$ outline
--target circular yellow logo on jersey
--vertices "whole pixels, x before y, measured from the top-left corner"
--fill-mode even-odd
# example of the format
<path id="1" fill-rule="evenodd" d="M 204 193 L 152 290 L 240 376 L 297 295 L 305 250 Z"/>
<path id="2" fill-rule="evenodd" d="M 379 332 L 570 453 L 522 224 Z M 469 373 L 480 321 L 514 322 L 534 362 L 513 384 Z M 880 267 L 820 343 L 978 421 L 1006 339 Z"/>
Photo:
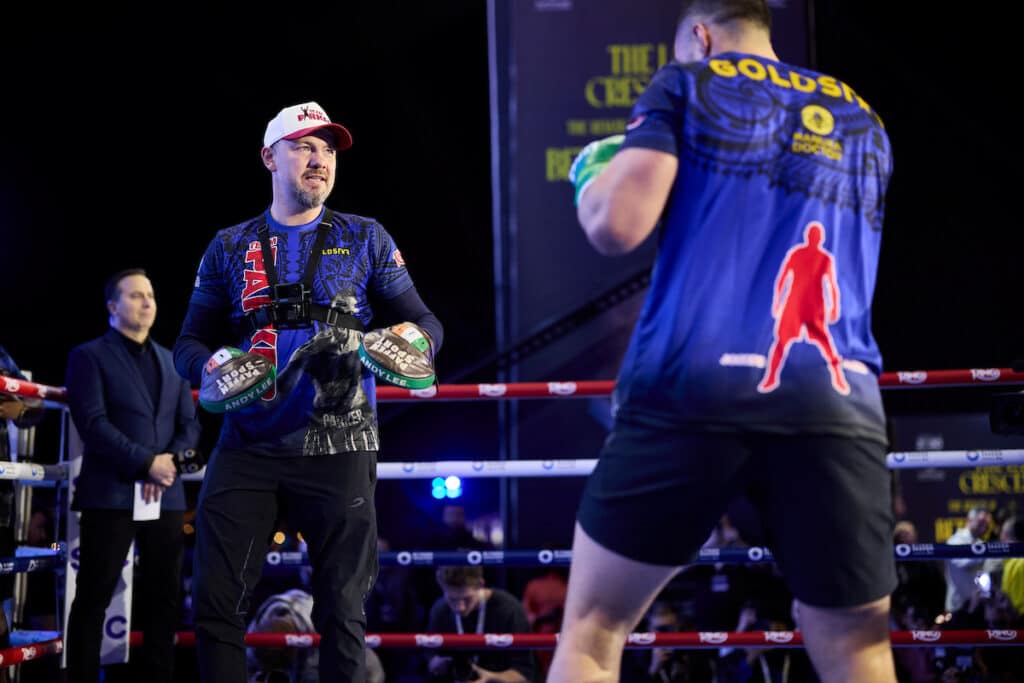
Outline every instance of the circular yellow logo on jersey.
<path id="1" fill-rule="evenodd" d="M 803 125 L 813 133 L 824 136 L 830 134 L 834 129 L 834 118 L 830 112 L 822 106 L 816 105 L 807 105 L 801 111 L 801 117 Z"/>

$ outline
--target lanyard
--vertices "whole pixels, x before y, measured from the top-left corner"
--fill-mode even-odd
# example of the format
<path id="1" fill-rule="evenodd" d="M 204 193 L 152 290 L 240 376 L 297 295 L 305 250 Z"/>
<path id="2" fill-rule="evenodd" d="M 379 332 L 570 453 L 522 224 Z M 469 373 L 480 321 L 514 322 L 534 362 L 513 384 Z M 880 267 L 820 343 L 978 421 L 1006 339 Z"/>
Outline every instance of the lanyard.
<path id="1" fill-rule="evenodd" d="M 486 596 L 481 599 L 478 610 L 476 629 L 476 634 L 482 634 L 484 626 L 487 599 Z M 457 631 L 460 635 L 464 633 L 461 615 L 457 612 L 455 612 L 455 619 Z M 479 655 L 474 653 L 471 660 L 473 663 L 477 663 Z"/>
<path id="2" fill-rule="evenodd" d="M 772 677 L 764 655 L 762 654 L 759 659 L 763 675 L 766 682 L 774 680 Z M 788 679 L 790 664 L 790 660 L 789 653 L 786 653 L 783 664 L 781 683 L 787 683 Z"/>
<path id="3" fill-rule="evenodd" d="M 307 290 L 312 292 L 314 275 L 321 256 L 323 246 L 328 232 L 333 226 L 332 220 L 334 212 L 325 208 L 322 218 L 317 227 L 317 234 L 311 252 L 308 256 L 302 280 Z M 274 287 L 278 282 L 277 269 L 269 239 L 269 227 L 265 222 L 257 230 L 263 256 L 264 271 L 272 293 Z"/>
<path id="4" fill-rule="evenodd" d="M 482 635 L 483 631 L 486 609 L 486 597 L 481 599 L 479 607 L 476 628 L 476 633 Z M 455 612 L 455 618 L 457 633 L 463 634 L 464 632 L 461 615 L 457 612 Z"/>

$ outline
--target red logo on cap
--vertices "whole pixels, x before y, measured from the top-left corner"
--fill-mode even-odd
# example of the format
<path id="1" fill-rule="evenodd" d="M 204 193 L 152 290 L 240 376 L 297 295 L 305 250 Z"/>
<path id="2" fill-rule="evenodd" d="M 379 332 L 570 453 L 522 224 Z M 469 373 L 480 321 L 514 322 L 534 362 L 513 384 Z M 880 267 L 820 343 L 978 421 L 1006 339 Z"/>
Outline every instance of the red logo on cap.
<path id="1" fill-rule="evenodd" d="M 308 119 L 313 119 L 329 123 L 331 122 L 324 113 L 318 110 L 306 108 L 302 108 L 302 114 L 298 116 L 298 121 L 302 121 Z"/>

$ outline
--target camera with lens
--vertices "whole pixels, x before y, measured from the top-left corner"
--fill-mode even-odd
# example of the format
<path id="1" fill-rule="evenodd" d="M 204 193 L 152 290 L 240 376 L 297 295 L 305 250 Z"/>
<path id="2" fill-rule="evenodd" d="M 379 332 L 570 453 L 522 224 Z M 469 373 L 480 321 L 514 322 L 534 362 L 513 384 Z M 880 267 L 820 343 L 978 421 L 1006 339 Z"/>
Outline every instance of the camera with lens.
<path id="1" fill-rule="evenodd" d="M 312 299 L 312 292 L 301 282 L 275 284 L 271 298 L 270 315 L 272 320 L 278 329 L 292 329 L 309 326 L 311 322 L 310 313 L 310 306 Z"/>
<path id="2" fill-rule="evenodd" d="M 443 667 L 431 671 L 430 679 L 431 683 L 449 683 L 478 680 L 479 674 L 472 668 L 476 656 L 465 652 L 451 652 L 445 657 L 447 661 Z"/>

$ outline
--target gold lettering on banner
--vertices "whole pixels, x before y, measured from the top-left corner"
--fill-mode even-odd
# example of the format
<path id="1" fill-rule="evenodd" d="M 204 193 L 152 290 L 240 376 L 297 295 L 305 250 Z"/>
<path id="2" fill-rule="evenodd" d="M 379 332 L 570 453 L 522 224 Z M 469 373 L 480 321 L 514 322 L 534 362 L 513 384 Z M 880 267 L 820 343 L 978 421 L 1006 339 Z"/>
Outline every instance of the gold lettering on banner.
<path id="1" fill-rule="evenodd" d="M 592 108 L 601 109 L 616 107 L 628 108 L 632 107 L 649 82 L 651 77 L 658 69 L 669 61 L 669 46 L 665 44 L 643 43 L 614 43 L 606 46 L 609 59 L 610 74 L 598 75 L 590 78 L 584 86 L 584 98 Z"/>
<path id="2" fill-rule="evenodd" d="M 595 119 L 589 121 L 588 132 L 590 136 L 606 136 L 623 133 L 628 122 L 626 119 Z"/>
<path id="3" fill-rule="evenodd" d="M 935 538 L 937 543 L 944 543 L 952 536 L 959 524 L 960 518 L 935 518 Z"/>
<path id="4" fill-rule="evenodd" d="M 989 467 L 979 467 L 961 474 L 958 481 L 960 491 L 966 495 L 1016 495 L 1024 493 L 1024 473 L 1019 466 L 993 466 Z"/>
<path id="5" fill-rule="evenodd" d="M 649 74 L 653 72 L 651 56 L 654 46 L 650 44 L 611 44 L 607 49 L 611 58 L 611 70 L 613 75 L 632 74 Z"/>
<path id="6" fill-rule="evenodd" d="M 999 500 L 992 498 L 965 498 L 961 499 L 957 498 L 955 499 L 948 499 L 947 504 L 948 512 L 952 514 L 960 513 L 965 514 L 970 510 L 974 508 L 982 508 L 993 511 L 999 508 Z"/>
<path id="7" fill-rule="evenodd" d="M 546 166 L 546 180 L 550 182 L 563 180 L 567 180 L 570 167 L 577 154 L 581 151 L 582 147 L 566 147 L 562 148 L 547 148 L 545 152 Z"/>
<path id="8" fill-rule="evenodd" d="M 637 98 L 643 91 L 647 84 L 646 80 L 630 77 L 622 77 L 602 76 L 593 78 L 587 83 L 585 92 L 587 101 L 593 108 L 630 107 L 635 103 Z"/>
<path id="9" fill-rule="evenodd" d="M 588 121 L 581 119 L 570 119 L 566 121 L 566 133 L 571 136 L 583 136 L 587 135 L 587 129 Z"/>
<path id="10" fill-rule="evenodd" d="M 967 497 L 946 499 L 945 504 L 948 516 L 935 518 L 935 538 L 937 543 L 944 543 L 957 529 L 966 526 L 966 517 L 970 510 L 977 508 L 988 510 L 994 514 L 997 510 L 1004 509 L 1011 515 L 1018 514 L 1018 496 L 1024 486 L 1024 465 L 1006 465 L 977 467 L 973 471 L 963 473 L 958 480 L 958 487 Z M 994 525 L 990 530 L 994 535 L 989 540 L 996 540 L 999 529 Z"/>
<path id="11" fill-rule="evenodd" d="M 611 116 L 607 118 L 569 118 L 565 120 L 565 135 L 569 137 L 594 139 L 624 133 L 629 122 L 628 113 L 649 83 L 652 76 L 672 58 L 670 44 L 651 43 L 608 43 L 604 47 L 607 58 L 607 71 L 592 76 L 583 84 L 582 95 L 589 108 L 601 111 L 618 108 L 625 111 L 606 112 Z M 545 151 L 545 177 L 547 182 L 567 181 L 569 168 L 582 147 L 548 147 Z"/>
<path id="12" fill-rule="evenodd" d="M 613 118 L 609 119 L 566 119 L 566 132 L 568 136 L 589 138 L 602 137 L 624 133 L 629 120 L 623 118 Z"/>

